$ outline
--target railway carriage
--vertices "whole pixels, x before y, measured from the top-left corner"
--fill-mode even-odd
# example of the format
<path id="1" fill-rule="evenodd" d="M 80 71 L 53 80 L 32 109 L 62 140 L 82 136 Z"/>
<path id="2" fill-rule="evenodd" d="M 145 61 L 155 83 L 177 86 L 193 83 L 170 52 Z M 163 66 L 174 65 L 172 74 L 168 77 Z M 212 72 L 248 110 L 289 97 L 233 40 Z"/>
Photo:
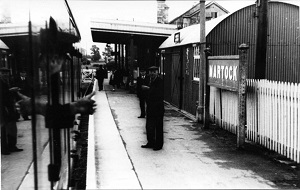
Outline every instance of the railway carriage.
<path id="1" fill-rule="evenodd" d="M 33 108 L 30 114 L 31 121 L 24 121 L 21 117 L 17 123 L 19 129 L 27 128 L 26 137 L 18 138 L 18 143 L 23 143 L 24 152 L 34 152 L 28 157 L 24 156 L 20 161 L 26 166 L 20 168 L 20 172 L 24 172 L 24 179 L 21 184 L 17 184 L 19 189 L 68 189 L 76 186 L 76 181 L 73 177 L 74 171 L 74 166 L 80 155 L 78 144 L 80 133 L 79 127 L 80 121 L 79 115 L 70 118 L 62 117 L 68 115 L 63 109 L 59 109 L 58 105 L 65 105 L 75 101 L 82 96 L 81 83 L 81 61 L 82 55 L 75 45 L 81 38 L 80 34 L 67 1 L 47 1 L 47 3 L 56 3 L 57 9 L 53 12 L 47 10 L 43 11 L 43 5 L 36 10 L 34 8 L 30 9 L 30 17 L 26 23 L 14 23 L 13 19 L 4 23 L 0 23 L 1 57 L 0 67 L 10 69 L 10 75 L 12 79 L 16 78 L 21 71 L 26 71 L 30 82 L 30 97 L 33 105 L 40 101 L 48 101 L 46 115 L 41 115 L 38 111 L 39 108 Z M 54 74 L 53 69 L 53 63 L 58 60 L 54 55 L 61 57 L 64 61 L 60 71 Z M 30 171 L 23 171 L 30 166 Z M 39 18 L 35 17 L 38 11 Z M 40 19 L 38 22 L 34 19 Z"/>

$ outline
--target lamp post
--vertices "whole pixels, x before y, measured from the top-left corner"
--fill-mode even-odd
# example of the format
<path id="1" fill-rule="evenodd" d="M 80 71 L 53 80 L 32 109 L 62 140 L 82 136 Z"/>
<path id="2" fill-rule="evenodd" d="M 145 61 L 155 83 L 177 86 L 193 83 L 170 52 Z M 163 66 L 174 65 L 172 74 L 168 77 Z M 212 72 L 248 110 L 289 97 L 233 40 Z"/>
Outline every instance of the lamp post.
<path id="1" fill-rule="evenodd" d="M 255 69 L 255 79 L 264 79 L 266 74 L 266 59 L 267 51 L 268 31 L 268 1 L 270 0 L 257 0 L 256 3 L 258 19 L 257 26 L 258 24 L 257 31 L 256 48 Z"/>

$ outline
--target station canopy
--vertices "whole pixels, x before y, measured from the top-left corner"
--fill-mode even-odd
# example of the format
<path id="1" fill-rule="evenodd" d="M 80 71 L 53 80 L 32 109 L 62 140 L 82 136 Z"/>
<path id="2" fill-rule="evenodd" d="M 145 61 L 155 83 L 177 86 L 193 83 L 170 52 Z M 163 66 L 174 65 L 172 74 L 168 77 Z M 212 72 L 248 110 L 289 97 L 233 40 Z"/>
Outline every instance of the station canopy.
<path id="1" fill-rule="evenodd" d="M 129 38 L 133 37 L 135 41 L 142 42 L 145 40 L 154 39 L 158 40 L 162 42 L 178 29 L 176 25 L 163 24 L 153 23 L 148 23 L 129 21 L 116 20 L 102 19 L 91 19 L 91 28 L 92 38 L 94 42 L 107 43 L 125 44 L 129 42 Z"/>

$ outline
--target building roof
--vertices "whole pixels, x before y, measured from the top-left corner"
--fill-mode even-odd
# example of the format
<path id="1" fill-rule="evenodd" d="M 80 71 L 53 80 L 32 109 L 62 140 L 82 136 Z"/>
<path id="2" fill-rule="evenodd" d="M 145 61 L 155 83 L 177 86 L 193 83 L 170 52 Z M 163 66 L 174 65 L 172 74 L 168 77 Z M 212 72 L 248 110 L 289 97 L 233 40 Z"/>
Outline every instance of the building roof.
<path id="1" fill-rule="evenodd" d="M 127 21 L 120 20 L 104 19 L 98 19 L 94 18 L 91 22 L 91 29 L 94 30 L 101 31 L 101 30 L 105 31 L 125 33 L 133 33 L 147 35 L 170 36 L 168 35 L 172 34 L 176 29 L 177 31 L 177 27 L 173 25 L 166 24 L 150 23 L 143 22 Z"/>
<path id="2" fill-rule="evenodd" d="M 8 49 L 9 49 L 7 45 L 0 39 L 0 49 L 5 49 L 3 50 Z"/>
<path id="3" fill-rule="evenodd" d="M 111 43 L 118 43 L 122 44 L 129 40 L 130 36 L 134 35 L 136 38 L 141 37 L 140 41 L 145 37 L 163 38 L 160 43 L 168 37 L 177 30 L 177 26 L 173 25 L 166 24 L 150 23 L 139 22 L 127 21 L 118 20 L 98 19 L 92 19 L 91 26 L 92 38 L 94 42 Z"/>
<path id="4" fill-rule="evenodd" d="M 15 24 L 13 23 L 1 24 L 0 31 L 0 37 L 4 37 L 19 36 L 27 36 L 29 32 L 28 25 L 28 23 L 24 23 L 19 23 Z M 39 33 L 40 29 L 44 27 L 44 25 L 32 25 L 32 30 L 33 34 L 35 34 Z"/>
<path id="5" fill-rule="evenodd" d="M 159 49 L 161 49 L 179 46 L 195 43 L 200 43 L 200 24 L 196 24 L 184 28 L 174 33 L 168 38 L 160 45 Z M 233 13 L 224 15 L 221 16 L 216 18 L 209 21 L 206 21 L 206 27 L 205 31 L 206 35 L 207 36 L 211 30 L 223 20 L 232 14 Z M 180 34 L 180 43 L 175 43 L 174 40 L 174 35 L 179 32 Z M 199 35 L 190 35 L 192 34 L 199 34 Z"/>
<path id="6" fill-rule="evenodd" d="M 186 11 L 182 14 L 175 18 L 168 23 L 170 23 L 174 22 L 174 21 L 183 16 L 184 18 L 185 16 L 188 17 L 192 15 L 186 15 L 189 11 L 193 9 L 201 3 L 198 3 L 191 8 Z M 222 10 L 227 13 L 228 13 L 230 12 L 216 2 L 214 1 L 210 1 L 212 2 L 206 2 L 205 8 L 206 6 L 206 8 L 212 5 L 213 4 L 214 4 L 220 8 Z M 198 10 L 193 13 L 191 14 L 193 15 L 200 11 L 201 10 Z"/>
<path id="7" fill-rule="evenodd" d="M 208 7 L 214 4 L 224 11 L 224 12 L 228 13 L 230 12 L 216 2 L 214 1 L 209 2 L 206 6 L 207 7 Z M 199 9 L 199 11 L 200 11 L 200 10 Z"/>
<path id="8" fill-rule="evenodd" d="M 159 49 L 163 49 L 173 47 L 187 45 L 187 44 L 200 43 L 200 24 L 196 24 L 184 28 L 174 33 L 168 38 L 160 45 Z M 228 17 L 238 11 L 246 7 L 254 5 L 254 3 L 252 4 L 248 4 L 243 7 L 242 7 L 235 11 L 228 14 L 226 14 L 211 20 L 205 22 L 205 30 L 206 36 L 220 23 Z M 179 32 L 180 34 L 180 43 L 175 43 L 174 40 L 174 35 Z M 276 0 L 270 2 L 280 2 L 294 5 L 299 6 L 299 4 L 292 2 L 287 2 Z M 190 35 L 192 34 L 199 34 L 197 35 Z"/>

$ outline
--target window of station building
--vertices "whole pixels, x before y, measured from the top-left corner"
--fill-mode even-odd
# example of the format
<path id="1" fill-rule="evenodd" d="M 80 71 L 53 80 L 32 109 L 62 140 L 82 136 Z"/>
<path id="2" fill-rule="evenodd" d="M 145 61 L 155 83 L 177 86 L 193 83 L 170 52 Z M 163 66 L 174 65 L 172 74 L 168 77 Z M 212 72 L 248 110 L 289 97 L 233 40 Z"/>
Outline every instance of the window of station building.
<path id="1" fill-rule="evenodd" d="M 201 22 L 200 21 L 198 17 L 192 17 L 190 21 L 191 24 L 190 25 L 196 24 Z"/>
<path id="2" fill-rule="evenodd" d="M 190 22 L 190 18 L 186 17 L 184 17 L 183 20 L 183 28 L 188 27 Z"/>
<path id="3" fill-rule="evenodd" d="M 5 51 L 1 51 L 0 54 L 0 69 L 2 67 L 6 67 L 7 68 L 8 67 L 7 54 Z"/>
<path id="4" fill-rule="evenodd" d="M 177 28 L 178 30 L 183 28 L 183 21 L 181 20 L 177 20 L 176 22 Z"/>
<path id="5" fill-rule="evenodd" d="M 194 46 L 193 44 L 193 60 L 194 58 L 193 65 L 193 80 L 198 81 L 199 81 L 200 75 L 200 46 L 195 44 Z"/>
<path id="6" fill-rule="evenodd" d="M 217 18 L 217 12 L 211 12 L 211 17 L 213 18 Z"/>
<path id="7" fill-rule="evenodd" d="M 161 75 L 163 75 L 164 77 L 165 73 L 164 71 L 165 71 L 164 65 L 165 61 L 165 50 L 162 50 L 160 56 L 160 69 Z"/>

